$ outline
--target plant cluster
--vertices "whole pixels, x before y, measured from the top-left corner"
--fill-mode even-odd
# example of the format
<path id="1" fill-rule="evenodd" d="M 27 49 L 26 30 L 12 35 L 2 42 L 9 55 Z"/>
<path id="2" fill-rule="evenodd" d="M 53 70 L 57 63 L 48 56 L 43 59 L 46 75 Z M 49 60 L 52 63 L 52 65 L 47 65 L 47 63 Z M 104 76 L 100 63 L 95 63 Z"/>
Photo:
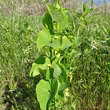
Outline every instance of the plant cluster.
<path id="1" fill-rule="evenodd" d="M 35 77 L 40 74 L 42 74 L 43 77 L 38 84 L 37 83 L 36 90 L 37 98 L 40 104 L 41 109 L 44 110 L 48 110 L 51 103 L 52 102 L 55 106 L 55 101 L 61 99 L 63 96 L 64 98 L 64 90 L 69 86 L 68 75 L 73 71 L 71 67 L 73 62 L 71 60 L 74 58 L 72 57 L 78 53 L 74 48 L 80 45 L 80 38 L 78 37 L 74 37 L 70 34 L 67 32 L 69 31 L 68 28 L 69 23 L 68 16 L 68 10 L 61 7 L 59 0 L 56 0 L 55 4 L 47 5 L 47 10 L 45 16 L 43 20 L 43 25 L 44 23 L 45 28 L 39 32 L 37 40 L 37 45 L 38 51 L 39 49 L 41 53 L 40 54 L 36 61 L 33 63 L 32 68 L 30 72 L 30 76 Z"/>

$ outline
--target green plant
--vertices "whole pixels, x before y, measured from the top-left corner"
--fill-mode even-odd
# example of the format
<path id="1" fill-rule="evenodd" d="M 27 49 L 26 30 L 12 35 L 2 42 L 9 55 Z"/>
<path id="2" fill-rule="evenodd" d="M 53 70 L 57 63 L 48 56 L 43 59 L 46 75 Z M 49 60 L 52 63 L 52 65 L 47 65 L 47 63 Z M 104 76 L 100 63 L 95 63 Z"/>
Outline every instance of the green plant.
<path id="1" fill-rule="evenodd" d="M 65 89 L 69 87 L 69 83 L 71 82 L 72 78 L 72 76 L 71 75 L 74 70 L 73 64 L 74 62 L 74 58 L 79 57 L 80 55 L 80 53 L 76 50 L 79 45 L 81 44 L 80 37 L 77 36 L 75 37 L 71 30 L 69 28 L 69 16 L 68 9 L 65 9 L 61 7 L 59 0 L 56 0 L 55 4 L 47 5 L 47 10 L 43 20 L 43 25 L 44 23 L 45 28 L 39 32 L 37 40 L 37 47 L 40 52 L 40 54 L 36 61 L 32 64 L 32 68 L 30 72 L 30 76 L 33 77 L 40 75 L 42 76 L 42 78 L 39 82 L 36 87 L 36 90 L 37 98 L 40 104 L 40 108 L 43 110 L 48 110 L 51 104 L 54 104 L 54 109 L 56 106 L 56 101 L 61 99 L 64 98 L 65 94 Z M 77 28 L 76 26 L 77 34 L 78 32 L 84 23 L 85 19 L 84 19 L 87 14 L 93 10 L 87 8 L 87 4 L 85 2 L 83 6 L 83 12 L 79 15 L 79 19 L 81 20 L 80 26 L 79 24 Z M 68 79 L 69 76 L 69 81 Z"/>

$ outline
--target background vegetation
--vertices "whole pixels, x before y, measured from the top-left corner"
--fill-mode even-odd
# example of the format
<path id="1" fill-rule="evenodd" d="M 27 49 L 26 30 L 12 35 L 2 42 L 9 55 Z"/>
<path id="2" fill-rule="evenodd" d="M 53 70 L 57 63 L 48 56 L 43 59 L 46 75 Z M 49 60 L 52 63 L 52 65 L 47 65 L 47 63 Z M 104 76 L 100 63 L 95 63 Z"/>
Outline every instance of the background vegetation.
<path id="1" fill-rule="evenodd" d="M 35 91 L 35 85 L 39 80 L 41 76 L 34 78 L 29 78 L 29 74 L 32 64 L 39 54 L 36 45 L 36 41 L 38 32 L 43 28 L 42 21 L 46 9 L 45 4 L 50 3 L 54 1 L 28 0 L 1 0 L 0 3 L 0 110 L 39 110 L 39 104 L 37 101 Z M 95 11 L 86 17 L 86 22 L 83 28 L 79 31 L 78 35 L 82 38 L 82 42 L 80 47 L 75 49 L 80 52 L 80 55 L 75 57 L 74 65 L 73 66 L 74 70 L 72 74 L 72 79 L 69 92 L 70 96 L 63 101 L 59 102 L 56 109 L 59 110 L 74 110 L 72 109 L 81 110 L 110 110 L 110 23 L 109 8 L 109 4 L 108 7 L 105 0 L 105 10 L 104 6 L 100 6 L 96 7 Z M 81 6 L 80 1 L 75 2 L 68 0 L 62 0 L 61 2 L 64 7 L 71 9 L 71 17 L 70 21 L 73 25 L 72 32 L 75 37 L 77 33 L 77 28 L 79 25 L 81 20 L 79 18 L 72 10 L 76 10 L 81 11 Z"/>

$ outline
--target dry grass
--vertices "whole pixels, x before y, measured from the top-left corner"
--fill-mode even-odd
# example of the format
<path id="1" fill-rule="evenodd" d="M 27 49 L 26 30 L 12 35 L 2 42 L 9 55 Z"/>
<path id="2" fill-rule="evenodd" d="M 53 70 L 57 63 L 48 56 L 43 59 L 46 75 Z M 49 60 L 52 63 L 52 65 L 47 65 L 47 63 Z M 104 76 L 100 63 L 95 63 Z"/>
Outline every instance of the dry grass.
<path id="1" fill-rule="evenodd" d="M 24 2 L 21 0 L 17 0 L 14 4 L 10 2 L 9 3 L 4 1 L 4 4 L 1 4 L 0 2 L 0 14 L 2 13 L 4 15 L 9 15 L 13 12 L 15 13 L 13 14 L 20 15 L 25 15 L 25 14 L 29 16 L 39 16 L 44 14 L 46 10 L 46 6 L 45 3 L 44 3 L 39 0 L 40 1 L 36 0 L 24 0 Z M 67 8 L 73 10 L 73 9 L 78 10 L 82 10 L 81 2 L 80 0 L 76 2 L 71 1 L 73 0 L 67 0 L 65 3 L 64 0 L 60 0 L 62 5 L 65 7 L 63 8 Z M 105 12 L 105 8 L 104 5 L 99 5 L 101 6 L 95 6 L 95 13 L 99 13 L 97 14 L 103 13 Z M 110 5 L 107 5 L 107 13 L 109 13 L 110 11 L 108 10 L 110 10 L 109 6 L 110 8 Z"/>
<path id="2" fill-rule="evenodd" d="M 25 15 L 34 15 L 38 16 L 43 14 L 44 13 L 46 8 L 45 9 L 45 4 L 38 2 L 34 2 L 30 1 L 28 2 L 20 4 L 22 3 L 20 2 L 15 2 L 17 3 L 12 6 L 12 4 L 8 4 L 2 5 L 0 7 L 0 12 L 2 12 L 2 14 L 6 16 L 6 15 L 10 15 L 13 11 L 15 13 L 13 14 L 20 15 L 22 14 L 23 15 L 27 14 Z"/>
<path id="3" fill-rule="evenodd" d="M 95 11 L 98 15 L 99 14 L 105 13 L 105 6 L 103 5 L 98 6 L 96 7 L 95 5 Z M 106 13 L 110 13 L 110 4 L 108 4 L 106 8 L 106 10 L 107 8 Z"/>

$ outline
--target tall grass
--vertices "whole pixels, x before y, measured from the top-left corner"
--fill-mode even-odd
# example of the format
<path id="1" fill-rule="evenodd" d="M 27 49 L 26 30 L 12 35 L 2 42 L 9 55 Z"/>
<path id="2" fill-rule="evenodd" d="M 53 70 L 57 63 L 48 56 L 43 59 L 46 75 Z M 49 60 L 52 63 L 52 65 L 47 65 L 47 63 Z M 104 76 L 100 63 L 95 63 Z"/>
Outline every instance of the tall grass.
<path id="1" fill-rule="evenodd" d="M 36 44 L 35 39 L 36 41 L 37 36 L 37 32 L 39 28 L 37 30 L 37 26 L 39 26 L 39 22 L 41 18 L 30 18 L 22 16 L 13 16 L 9 17 L 3 16 L 4 17 L 0 18 L 0 55 L 0 100 L 3 101 L 4 104 L 9 105 L 8 107 L 10 110 L 13 104 L 16 100 L 19 101 L 22 99 L 24 99 L 25 100 L 24 103 L 26 103 L 26 102 L 25 98 L 28 98 L 28 96 L 30 93 L 26 96 L 24 96 L 28 93 L 25 93 L 28 87 L 29 82 L 30 83 L 28 78 L 29 68 L 34 58 L 36 58 L 37 53 Z M 34 23 L 34 27 L 33 25 Z M 11 106 L 10 104 L 11 102 Z M 17 96 L 14 96 L 15 95 Z M 14 98 L 16 99 L 13 99 Z"/>
<path id="2" fill-rule="evenodd" d="M 31 81 L 28 77 L 28 72 L 29 74 L 31 64 L 33 61 L 37 56 L 36 42 L 35 41 L 37 38 L 37 34 L 40 29 L 41 28 L 42 28 L 41 22 L 42 20 L 42 16 L 28 16 L 27 14 L 20 12 L 22 13 L 19 13 L 16 11 L 21 9 L 26 3 L 18 4 L 18 1 L 9 1 L 9 3 L 6 1 L 1 1 L 1 7 L 7 7 L 5 8 L 1 8 L 0 19 L 0 109 L 6 110 L 5 109 L 11 110 L 15 108 L 18 110 L 22 109 L 23 110 L 30 108 L 31 109 L 37 109 L 36 106 L 37 104 L 35 95 L 33 93 L 34 90 L 33 87 L 35 85 L 31 85 Z M 5 13 L 5 10 L 6 12 L 8 8 L 8 13 Z M 33 95 L 31 98 L 30 96 L 33 94 Z M 10 5 L 12 5 L 11 9 L 10 6 Z M 29 88 L 31 88 L 30 92 L 29 89 Z M 33 103 L 28 103 L 31 102 Z"/>

